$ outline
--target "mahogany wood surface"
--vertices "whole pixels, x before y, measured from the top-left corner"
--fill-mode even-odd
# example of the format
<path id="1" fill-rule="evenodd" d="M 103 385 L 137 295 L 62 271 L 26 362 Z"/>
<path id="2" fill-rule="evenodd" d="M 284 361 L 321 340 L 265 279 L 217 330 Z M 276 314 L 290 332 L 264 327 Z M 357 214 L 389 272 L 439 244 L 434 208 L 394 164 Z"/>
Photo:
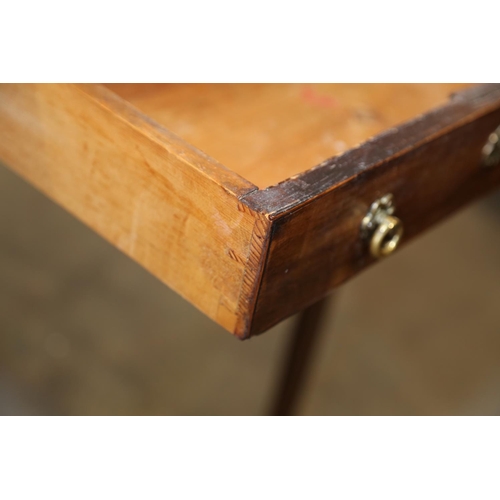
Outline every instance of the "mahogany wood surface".
<path id="1" fill-rule="evenodd" d="M 487 85 L 469 89 L 458 95 L 447 105 L 406 124 L 378 136 L 372 140 L 297 177 L 265 190 L 254 191 L 243 197 L 254 210 L 266 212 L 273 222 L 269 249 L 252 325 L 252 333 L 263 332 L 278 322 L 314 302 L 373 262 L 367 243 L 360 236 L 360 224 L 371 203 L 385 194 L 393 193 L 397 215 L 404 223 L 403 244 L 469 201 L 500 185 L 500 166 L 487 168 L 481 164 L 481 151 L 489 135 L 500 123 L 500 85 Z"/>
<path id="2" fill-rule="evenodd" d="M 306 308 L 297 318 L 286 350 L 284 354 L 280 375 L 276 391 L 271 400 L 270 415 L 275 416 L 288 416 L 294 414 L 304 390 L 309 370 L 311 369 L 315 354 L 319 346 L 323 323 L 325 319 L 325 313 L 328 307 L 332 307 L 334 300 L 323 299 Z"/>

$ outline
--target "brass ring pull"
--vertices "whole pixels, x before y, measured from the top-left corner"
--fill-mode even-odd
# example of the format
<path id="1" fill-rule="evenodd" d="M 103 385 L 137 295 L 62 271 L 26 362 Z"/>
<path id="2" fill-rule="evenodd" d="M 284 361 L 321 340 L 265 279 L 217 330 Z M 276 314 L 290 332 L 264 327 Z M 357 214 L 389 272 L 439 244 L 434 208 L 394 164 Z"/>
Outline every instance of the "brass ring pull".
<path id="1" fill-rule="evenodd" d="M 482 162 L 484 166 L 489 167 L 494 167 L 500 165 L 500 125 L 495 131 L 490 134 L 487 141 L 482 150 Z"/>
<path id="2" fill-rule="evenodd" d="M 392 194 L 387 194 L 372 203 L 368 212 L 363 219 L 361 225 L 361 233 L 363 238 L 369 241 L 369 249 L 373 257 L 378 258 L 384 257 L 389 255 L 397 249 L 403 234 L 403 225 L 402 221 L 393 215 L 395 208 L 393 205 L 393 198 Z"/>
<path id="3" fill-rule="evenodd" d="M 377 258 L 388 256 L 396 249 L 403 234 L 403 226 L 401 220 L 395 217 L 387 215 L 383 218 L 371 237 L 370 244 L 370 250 L 372 255 Z"/>

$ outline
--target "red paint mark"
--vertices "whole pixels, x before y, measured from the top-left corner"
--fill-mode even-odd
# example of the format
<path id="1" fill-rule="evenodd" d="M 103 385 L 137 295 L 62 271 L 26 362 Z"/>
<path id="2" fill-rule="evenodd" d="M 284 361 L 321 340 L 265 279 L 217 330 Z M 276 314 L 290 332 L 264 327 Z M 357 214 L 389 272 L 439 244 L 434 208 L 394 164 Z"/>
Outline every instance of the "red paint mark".
<path id="1" fill-rule="evenodd" d="M 312 85 L 304 85 L 302 88 L 301 96 L 303 100 L 313 105 L 326 108 L 332 108 L 337 106 L 338 104 L 337 100 L 332 97 L 318 92 L 314 89 Z"/>

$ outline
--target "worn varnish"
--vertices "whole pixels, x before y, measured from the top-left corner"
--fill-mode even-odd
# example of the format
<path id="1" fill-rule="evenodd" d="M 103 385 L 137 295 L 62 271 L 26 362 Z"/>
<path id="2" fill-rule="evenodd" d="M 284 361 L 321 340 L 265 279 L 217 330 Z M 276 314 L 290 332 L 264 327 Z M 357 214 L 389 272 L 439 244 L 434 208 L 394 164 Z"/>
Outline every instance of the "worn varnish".
<path id="1" fill-rule="evenodd" d="M 256 334 L 309 305 L 373 262 L 358 230 L 369 204 L 385 193 L 392 193 L 407 241 L 471 199 L 500 184 L 500 169 L 480 167 L 481 149 L 490 132 L 500 123 L 500 85 L 477 86 L 460 92 L 447 102 L 448 95 L 464 85 L 284 85 L 160 85 L 103 86 L 97 85 L 0 85 L 0 159 L 139 263 L 228 330 L 243 338 Z"/>
<path id="2" fill-rule="evenodd" d="M 451 94 L 467 86 L 462 84 L 260 84 L 175 84 L 159 85 L 127 84 L 108 86 L 113 90 L 170 130 L 261 188 L 266 188 L 304 171 L 365 141 L 375 135 L 446 102 Z"/>
<path id="3" fill-rule="evenodd" d="M 481 150 L 489 135 L 500 122 L 500 84 L 470 89 L 454 99 L 447 106 L 375 138 L 371 141 L 300 176 L 269 189 L 250 193 L 244 198 L 257 211 L 265 211 L 273 222 L 271 242 L 252 327 L 254 333 L 265 331 L 279 321 L 319 299 L 331 290 L 373 262 L 367 243 L 360 238 L 360 224 L 371 203 L 385 194 L 393 193 L 397 216 L 403 221 L 405 232 L 402 244 L 475 197 L 500 185 L 500 168 L 486 168 L 481 165 Z"/>

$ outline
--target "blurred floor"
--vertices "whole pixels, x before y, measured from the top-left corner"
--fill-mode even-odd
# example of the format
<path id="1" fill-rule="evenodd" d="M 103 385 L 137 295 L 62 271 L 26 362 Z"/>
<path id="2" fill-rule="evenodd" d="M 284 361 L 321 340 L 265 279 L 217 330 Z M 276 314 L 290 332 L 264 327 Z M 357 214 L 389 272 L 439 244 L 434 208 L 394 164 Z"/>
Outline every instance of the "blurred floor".
<path id="1" fill-rule="evenodd" d="M 261 336 L 242 343 L 233 338 L 140 267 L 4 167 L 0 167 L 0 414 L 85 414 L 249 415 L 265 413 L 292 318 Z M 366 414 L 500 414 L 500 196 L 496 195 L 473 205 L 405 247 L 400 253 L 366 271 L 340 289 L 335 316 L 331 313 L 299 413 L 311 415 Z"/>

